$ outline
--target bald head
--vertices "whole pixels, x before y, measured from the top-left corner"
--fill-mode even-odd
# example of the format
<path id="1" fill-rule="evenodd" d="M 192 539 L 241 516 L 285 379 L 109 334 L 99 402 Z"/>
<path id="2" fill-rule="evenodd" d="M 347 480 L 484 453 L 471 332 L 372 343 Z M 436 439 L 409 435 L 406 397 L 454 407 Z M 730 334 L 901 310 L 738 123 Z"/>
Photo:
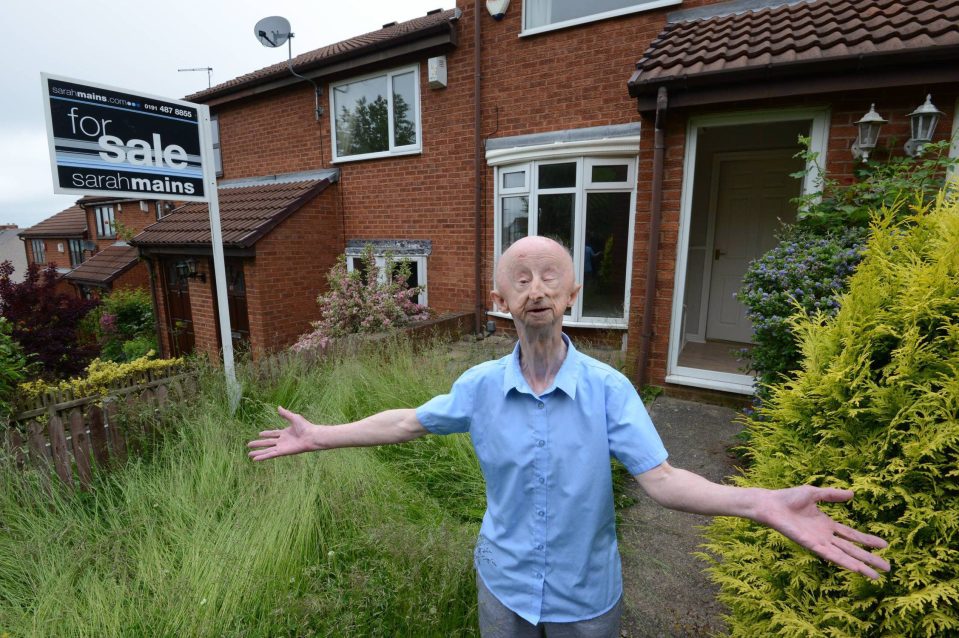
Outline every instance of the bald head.
<path id="1" fill-rule="evenodd" d="M 509 274 L 517 265 L 533 261 L 546 261 L 553 262 L 563 275 L 568 275 L 570 287 L 575 283 L 573 260 L 568 250 L 556 241 L 546 237 L 538 236 L 527 236 L 516 241 L 502 254 L 498 262 L 495 275 L 495 281 L 497 288 L 502 289 L 503 285 L 501 278 Z"/>
<path id="2" fill-rule="evenodd" d="M 554 240 L 538 236 L 529 236 L 516 241 L 501 256 L 496 269 L 495 288 L 491 293 L 492 300 L 499 309 L 509 311 L 520 333 L 530 329 L 542 328 L 556 331 L 557 338 L 561 330 L 564 311 L 574 304 L 580 288 L 575 281 L 573 260 L 568 251 Z"/>

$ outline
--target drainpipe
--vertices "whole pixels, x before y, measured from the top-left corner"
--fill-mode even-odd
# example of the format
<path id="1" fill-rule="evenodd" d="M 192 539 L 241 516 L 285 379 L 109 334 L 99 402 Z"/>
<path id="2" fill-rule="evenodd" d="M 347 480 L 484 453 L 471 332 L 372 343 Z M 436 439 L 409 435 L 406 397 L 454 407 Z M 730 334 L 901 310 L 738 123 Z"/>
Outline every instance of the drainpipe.
<path id="1" fill-rule="evenodd" d="M 480 0 L 475 0 L 474 5 L 474 161 L 474 284 L 475 288 L 474 329 L 475 334 L 481 334 L 483 323 L 483 300 L 481 284 L 482 278 L 481 258 L 482 244 L 481 228 L 482 214 L 482 191 L 483 159 L 481 145 L 481 27 L 480 17 L 482 8 Z"/>
<path id="2" fill-rule="evenodd" d="M 656 292 L 656 268 L 658 260 L 665 150 L 665 118 L 668 100 L 666 87 L 658 87 L 655 118 L 653 169 L 650 210 L 650 223 L 644 306 L 639 354 L 637 362 L 637 373 L 638 387 L 643 388 L 647 383 L 647 371 L 653 333 L 653 316 Z"/>

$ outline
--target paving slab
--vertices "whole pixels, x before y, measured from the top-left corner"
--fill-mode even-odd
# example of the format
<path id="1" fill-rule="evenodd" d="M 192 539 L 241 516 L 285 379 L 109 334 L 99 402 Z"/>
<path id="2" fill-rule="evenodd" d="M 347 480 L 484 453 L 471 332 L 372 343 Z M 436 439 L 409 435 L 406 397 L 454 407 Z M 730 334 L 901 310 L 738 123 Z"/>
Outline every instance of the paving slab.
<path id="1" fill-rule="evenodd" d="M 700 528 L 709 522 L 709 518 L 664 509 L 646 496 L 637 484 L 632 484 L 629 494 L 636 499 L 636 504 L 620 512 L 619 526 L 623 561 L 625 609 L 622 636 L 630 638 L 691 638 L 725 635 L 722 617 L 725 608 L 716 601 L 717 589 L 703 571 L 707 563 L 693 555 L 704 541 Z M 660 396 L 647 409 L 664 442 L 672 465 L 698 473 L 713 481 L 720 482 L 737 472 L 735 458 L 729 451 L 742 427 L 736 420 L 738 413 L 729 408 Z"/>

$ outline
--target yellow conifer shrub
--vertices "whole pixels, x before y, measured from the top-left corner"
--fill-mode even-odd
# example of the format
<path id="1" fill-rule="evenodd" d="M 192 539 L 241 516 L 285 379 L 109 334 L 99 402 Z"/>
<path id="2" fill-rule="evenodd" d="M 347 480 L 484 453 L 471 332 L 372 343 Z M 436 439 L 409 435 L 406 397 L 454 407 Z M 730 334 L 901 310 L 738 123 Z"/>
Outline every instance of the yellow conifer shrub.
<path id="1" fill-rule="evenodd" d="M 824 507 L 848 525 L 885 537 L 891 545 L 883 552 L 893 569 L 877 583 L 828 565 L 775 532 L 739 519 L 717 518 L 707 531 L 713 564 L 709 570 L 729 610 L 728 625 L 733 636 L 926 637 L 959 636 L 959 202 L 941 195 L 937 202 L 899 225 L 887 214 L 878 215 L 866 253 L 834 318 L 796 316 L 794 323 L 802 344 L 803 366 L 796 380 L 771 387 L 770 400 L 748 420 L 753 463 L 738 484 L 774 488 L 804 483 L 855 489 L 852 503 Z"/>

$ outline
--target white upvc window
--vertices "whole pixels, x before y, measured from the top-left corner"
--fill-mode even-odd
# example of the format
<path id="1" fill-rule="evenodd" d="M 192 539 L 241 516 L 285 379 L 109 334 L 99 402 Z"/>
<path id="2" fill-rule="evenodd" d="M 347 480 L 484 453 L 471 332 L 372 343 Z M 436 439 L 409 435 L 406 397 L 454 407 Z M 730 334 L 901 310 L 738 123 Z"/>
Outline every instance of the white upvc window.
<path id="1" fill-rule="evenodd" d="M 222 160 L 219 125 L 218 116 L 214 115 L 211 118 L 212 144 L 214 161 L 215 175 L 220 178 L 223 175 Z"/>
<path id="2" fill-rule="evenodd" d="M 537 235 L 550 237 L 567 247 L 573 256 L 576 279 L 583 287 L 573 308 L 567 311 L 567 325 L 626 327 L 627 321 L 635 203 L 636 163 L 633 158 L 593 157 L 583 156 L 525 162 L 500 166 L 496 170 L 496 190 L 495 253 L 497 260 L 504 250 L 521 237 Z"/>
<path id="3" fill-rule="evenodd" d="M 522 35 L 528 35 L 637 12 L 681 4 L 681 0 L 593 0 L 586 2 L 579 0 L 523 0 L 523 26 Z"/>
<path id="4" fill-rule="evenodd" d="M 46 264 L 45 247 L 45 243 L 43 239 L 31 239 L 33 258 L 33 263 L 41 265 Z"/>
<path id="5" fill-rule="evenodd" d="M 431 242 L 424 240 L 349 240 L 346 252 L 346 263 L 348 272 L 361 271 L 364 281 L 367 276 L 362 258 L 366 245 L 371 245 L 373 249 L 377 280 L 385 283 L 387 275 L 386 268 L 387 255 L 391 259 L 393 267 L 388 276 L 394 276 L 403 263 L 409 264 L 410 272 L 407 282 L 408 288 L 421 287 L 422 289 L 415 301 L 424 306 L 428 305 L 427 286 L 427 258 L 431 252 Z"/>
<path id="6" fill-rule="evenodd" d="M 115 214 L 112 206 L 101 206 L 94 209 L 97 228 L 97 237 L 101 239 L 108 239 L 116 237 L 115 220 Z"/>
<path id="7" fill-rule="evenodd" d="M 421 132 L 419 88 L 419 65 L 405 67 L 330 84 L 331 124 L 333 161 L 360 160 L 421 152 Z"/>

